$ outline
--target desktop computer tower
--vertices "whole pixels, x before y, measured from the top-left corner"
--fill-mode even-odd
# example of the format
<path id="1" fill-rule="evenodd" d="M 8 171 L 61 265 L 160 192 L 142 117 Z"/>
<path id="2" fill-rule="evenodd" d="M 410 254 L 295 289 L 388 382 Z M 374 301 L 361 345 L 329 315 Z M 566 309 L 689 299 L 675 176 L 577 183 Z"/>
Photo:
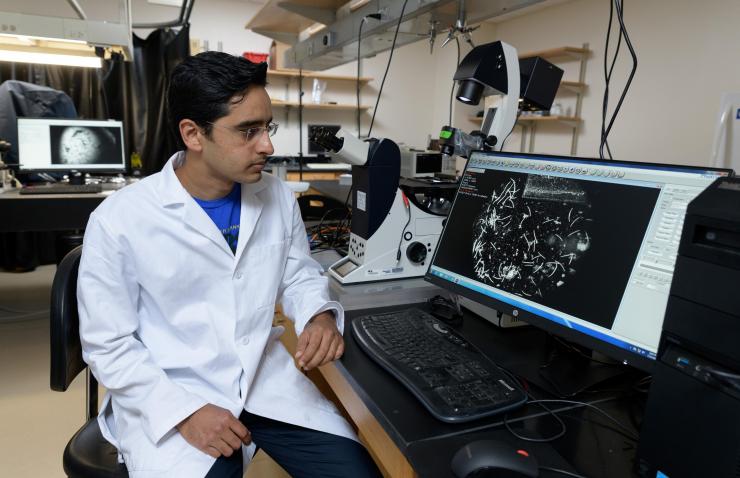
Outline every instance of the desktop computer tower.
<path id="1" fill-rule="evenodd" d="M 723 178 L 716 181 L 688 205 L 657 358 L 638 446 L 638 471 L 641 477 L 740 477 L 740 179 Z"/>

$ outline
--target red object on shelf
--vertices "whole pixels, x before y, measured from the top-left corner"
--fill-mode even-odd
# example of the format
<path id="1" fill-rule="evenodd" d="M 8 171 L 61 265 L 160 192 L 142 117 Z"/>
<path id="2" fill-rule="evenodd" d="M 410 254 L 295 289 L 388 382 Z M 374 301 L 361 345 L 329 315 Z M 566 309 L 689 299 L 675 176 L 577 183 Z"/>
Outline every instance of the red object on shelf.
<path id="1" fill-rule="evenodd" d="M 259 63 L 266 62 L 268 58 L 269 55 L 266 53 L 248 52 L 244 52 L 243 57 L 254 63 Z"/>

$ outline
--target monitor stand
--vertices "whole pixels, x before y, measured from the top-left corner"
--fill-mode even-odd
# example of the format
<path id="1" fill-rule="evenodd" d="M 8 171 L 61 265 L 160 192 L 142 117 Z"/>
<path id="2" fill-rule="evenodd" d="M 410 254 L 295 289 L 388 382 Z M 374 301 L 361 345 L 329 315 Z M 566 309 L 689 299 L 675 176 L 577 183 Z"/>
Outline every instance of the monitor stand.
<path id="1" fill-rule="evenodd" d="M 539 375 L 547 384 L 550 391 L 561 397 L 571 397 L 586 390 L 594 389 L 596 385 L 629 373 L 632 369 L 607 357 L 574 344 L 550 337 L 550 340 L 554 346 L 551 351 L 550 360 L 539 368 Z"/>

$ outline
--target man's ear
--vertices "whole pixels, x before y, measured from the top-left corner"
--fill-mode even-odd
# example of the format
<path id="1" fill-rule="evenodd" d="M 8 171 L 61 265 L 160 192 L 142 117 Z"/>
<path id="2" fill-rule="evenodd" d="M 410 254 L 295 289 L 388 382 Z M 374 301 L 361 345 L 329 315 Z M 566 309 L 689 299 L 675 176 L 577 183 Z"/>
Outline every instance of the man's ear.
<path id="1" fill-rule="evenodd" d="M 203 147 L 202 142 L 204 138 L 201 128 L 193 121 L 189 119 L 182 119 L 179 124 L 179 132 L 184 143 L 187 149 L 198 152 L 202 151 Z"/>

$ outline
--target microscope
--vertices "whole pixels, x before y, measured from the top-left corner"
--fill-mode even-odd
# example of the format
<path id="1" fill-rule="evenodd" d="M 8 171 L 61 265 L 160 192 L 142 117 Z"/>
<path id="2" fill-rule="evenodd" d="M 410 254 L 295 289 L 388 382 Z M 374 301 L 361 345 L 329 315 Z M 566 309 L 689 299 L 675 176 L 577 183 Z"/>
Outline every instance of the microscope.
<path id="1" fill-rule="evenodd" d="M 348 255 L 331 265 L 328 274 L 342 284 L 349 284 L 424 276 L 444 226 L 447 211 L 433 206 L 435 202 L 419 201 L 412 185 L 400 179 L 400 150 L 396 143 L 388 138 L 360 140 L 344 129 L 337 131 L 320 128 L 312 132 L 309 139 L 327 150 L 332 159 L 352 165 L 353 188 L 352 193 L 352 213 Z M 526 85 L 520 91 L 528 104 L 538 104 L 549 109 L 563 73 L 560 69 L 538 57 L 525 75 L 520 76 L 520 62 L 514 48 L 501 41 L 475 47 L 463 60 L 453 78 L 460 83 L 457 99 L 468 104 L 478 104 L 482 95 L 503 94 L 502 105 L 497 111 L 489 110 L 482 132 L 470 135 L 449 126 L 443 128 L 441 136 L 444 154 L 466 157 L 475 149 L 490 149 L 500 144 L 514 126 L 519 108 L 520 84 Z"/>
<path id="2" fill-rule="evenodd" d="M 464 104 L 478 105 L 482 96 L 501 95 L 501 103 L 496 107 L 489 107 L 485 113 L 481 130 L 466 133 L 449 125 L 442 127 L 440 134 L 440 148 L 444 155 L 468 158 L 471 152 L 477 150 L 501 150 L 504 141 L 513 129 L 520 110 L 549 110 L 551 106 L 563 75 L 563 70 L 540 57 L 533 57 L 518 59 L 516 48 L 499 41 L 478 46 L 469 52 L 459 65 L 453 79 L 459 83 L 456 99 Z"/>
<path id="3" fill-rule="evenodd" d="M 332 159 L 352 165 L 352 215 L 348 255 L 331 265 L 328 274 L 342 284 L 349 284 L 424 276 L 441 232 L 446 214 L 437 212 L 418 201 L 413 193 L 405 191 L 400 179 L 400 150 L 396 143 L 388 138 L 361 140 L 342 129 L 335 133 L 330 130 L 320 128 L 312 133 L 310 140 L 325 148 Z"/>

